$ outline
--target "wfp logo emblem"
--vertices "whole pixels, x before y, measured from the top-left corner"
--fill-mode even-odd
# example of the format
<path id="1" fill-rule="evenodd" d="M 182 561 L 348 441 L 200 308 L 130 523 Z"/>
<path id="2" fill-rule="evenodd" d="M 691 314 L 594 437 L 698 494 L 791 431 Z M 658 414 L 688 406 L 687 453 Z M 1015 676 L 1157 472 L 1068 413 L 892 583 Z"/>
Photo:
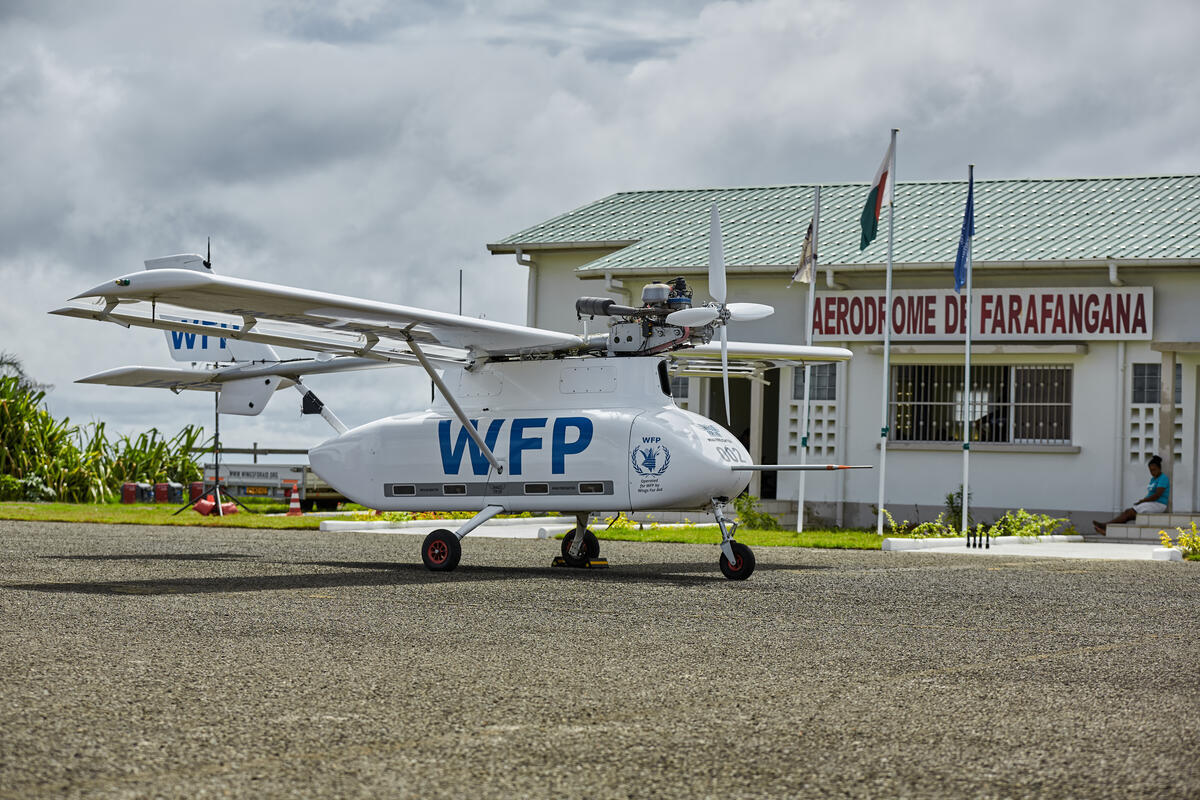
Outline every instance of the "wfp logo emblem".
<path id="1" fill-rule="evenodd" d="M 638 475 L 647 476 L 658 476 L 663 474 L 669 466 L 671 458 L 669 449 L 663 445 L 653 443 L 658 441 L 658 437 L 646 437 L 652 441 L 641 446 L 635 446 L 631 455 L 632 466 Z"/>

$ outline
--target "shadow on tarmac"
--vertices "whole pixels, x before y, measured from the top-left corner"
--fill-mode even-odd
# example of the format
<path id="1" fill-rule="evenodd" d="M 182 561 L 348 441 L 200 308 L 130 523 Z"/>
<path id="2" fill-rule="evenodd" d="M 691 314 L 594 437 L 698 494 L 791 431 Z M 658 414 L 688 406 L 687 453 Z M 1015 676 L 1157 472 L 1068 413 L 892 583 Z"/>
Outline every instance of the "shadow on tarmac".
<path id="1" fill-rule="evenodd" d="M 162 561 L 167 560 L 240 562 L 315 567 L 354 571 L 244 576 L 223 576 L 135 580 L 19 583 L 0 584 L 3 589 L 64 593 L 113 595 L 154 595 L 255 592 L 366 586 L 411 585 L 538 579 L 544 580 L 655 584 L 685 587 L 734 583 L 725 579 L 715 564 L 694 562 L 625 565 L 606 569 L 578 569 L 546 567 L 500 567 L 481 565 L 461 565 L 454 572 L 442 573 L 429 572 L 422 564 L 387 562 L 326 561 L 312 562 L 262 562 L 248 554 L 130 554 L 83 556 L 42 556 L 55 559 L 108 561 Z M 784 564 L 759 564 L 756 571 L 789 570 L 827 570 L 833 567 Z"/>

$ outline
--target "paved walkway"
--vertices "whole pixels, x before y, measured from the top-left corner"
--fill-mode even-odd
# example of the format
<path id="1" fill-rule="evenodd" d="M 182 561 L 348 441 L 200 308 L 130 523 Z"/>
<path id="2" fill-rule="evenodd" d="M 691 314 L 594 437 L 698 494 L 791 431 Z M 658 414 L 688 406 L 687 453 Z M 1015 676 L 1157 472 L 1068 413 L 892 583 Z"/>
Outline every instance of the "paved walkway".
<path id="1" fill-rule="evenodd" d="M 1006 556 L 1022 556 L 1052 558 L 1110 559 L 1121 560 L 1155 560 L 1154 551 L 1162 549 L 1160 544 L 1108 541 L 1095 538 L 1085 539 L 1079 536 L 1055 536 L 1039 541 L 1021 537 L 1002 537 L 992 540 L 990 549 L 966 548 L 964 539 L 885 540 L 885 550 L 963 555 Z M 888 542 L 900 544 L 899 546 L 887 547 Z"/>

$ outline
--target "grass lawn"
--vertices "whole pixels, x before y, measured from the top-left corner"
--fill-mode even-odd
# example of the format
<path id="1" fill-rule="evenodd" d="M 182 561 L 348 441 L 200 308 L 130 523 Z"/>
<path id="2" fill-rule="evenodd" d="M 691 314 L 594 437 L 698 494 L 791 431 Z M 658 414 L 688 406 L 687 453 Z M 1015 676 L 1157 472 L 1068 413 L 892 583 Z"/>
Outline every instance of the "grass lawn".
<path id="1" fill-rule="evenodd" d="M 1 502 L 0 507 L 0 519 L 124 524 L 192 526 L 259 528 L 268 529 L 318 529 L 322 517 L 265 516 L 259 513 L 250 514 L 244 511 L 228 516 L 203 516 L 190 509 L 173 516 L 179 506 L 172 504 L 96 504 Z"/>
<path id="2" fill-rule="evenodd" d="M 0 519 L 125 524 L 260 528 L 265 529 L 318 529 L 323 517 L 290 517 L 241 512 L 226 517 L 202 516 L 189 509 L 175 515 L 177 506 L 170 504 L 93 504 L 0 502 Z M 789 546 L 852 549 L 880 549 L 881 539 L 872 532 L 855 530 L 838 531 L 814 530 L 803 532 L 738 529 L 737 539 L 751 546 Z M 719 529 L 715 525 L 645 529 L 618 527 L 605 530 L 600 526 L 592 527 L 599 539 L 611 540 L 717 544 L 720 540 Z M 252 505 L 258 512 L 279 513 L 287 507 L 276 503 L 264 504 L 260 501 Z"/>

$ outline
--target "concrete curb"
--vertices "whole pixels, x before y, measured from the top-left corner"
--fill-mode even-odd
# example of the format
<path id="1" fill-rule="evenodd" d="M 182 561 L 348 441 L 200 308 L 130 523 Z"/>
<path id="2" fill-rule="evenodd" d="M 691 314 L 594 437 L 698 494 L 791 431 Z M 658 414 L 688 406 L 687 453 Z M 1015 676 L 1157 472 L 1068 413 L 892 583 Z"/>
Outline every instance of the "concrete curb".
<path id="1" fill-rule="evenodd" d="M 1160 548 L 1153 549 L 1151 556 L 1152 560 L 1175 561 L 1182 561 L 1183 557 L 1182 552 L 1173 548 Z"/>
<path id="2" fill-rule="evenodd" d="M 965 536 L 952 538 L 930 538 L 922 539 L 900 538 L 885 538 L 882 543 L 881 550 L 888 551 L 928 550 L 955 547 L 962 548 L 964 552 L 968 552 Z M 1038 537 L 1027 537 L 1011 536 L 995 537 L 991 539 L 991 546 L 996 547 L 1008 544 L 1030 544 L 1040 542 L 1083 542 L 1085 538 L 1081 535 L 1051 535 Z"/>

